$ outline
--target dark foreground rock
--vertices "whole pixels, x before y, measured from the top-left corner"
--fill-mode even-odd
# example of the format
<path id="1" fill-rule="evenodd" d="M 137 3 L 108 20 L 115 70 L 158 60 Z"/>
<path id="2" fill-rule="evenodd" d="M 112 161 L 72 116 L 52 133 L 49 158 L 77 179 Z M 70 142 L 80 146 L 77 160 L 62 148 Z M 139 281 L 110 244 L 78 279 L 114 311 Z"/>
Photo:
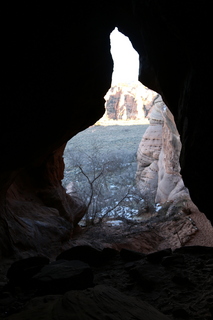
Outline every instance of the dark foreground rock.
<path id="1" fill-rule="evenodd" d="M 89 264 L 89 265 L 94 266 L 98 266 L 109 260 L 114 257 L 118 252 L 117 250 L 110 248 L 104 248 L 103 250 L 99 250 L 89 245 L 80 245 L 71 248 L 62 252 L 59 256 L 57 256 L 56 260 L 66 260 L 70 261 L 75 260 L 79 260 Z"/>
<path id="2" fill-rule="evenodd" d="M 146 302 L 170 319 L 177 320 L 212 320 L 213 314 L 213 251 L 211 247 L 191 246 L 172 251 L 168 249 L 145 255 L 140 252 L 123 249 L 120 253 L 110 249 L 104 250 L 108 260 L 92 267 L 84 262 L 72 260 L 71 261 L 59 260 L 43 267 L 39 273 L 32 278 L 38 282 L 32 287 L 24 287 L 16 282 L 0 289 L 0 319 L 57 319 L 98 319 L 122 320 L 126 319 L 161 319 L 148 307 L 144 307 Z M 146 311 L 151 310 L 149 318 Z M 56 318 L 51 318 L 53 313 Z"/>
<path id="3" fill-rule="evenodd" d="M 31 257 L 25 259 L 19 260 L 14 262 L 8 270 L 7 274 L 7 278 L 10 280 L 10 284 L 13 285 L 18 285 L 23 287 L 29 285 L 29 281 L 31 284 L 32 278 L 32 277 L 38 273 L 44 266 L 49 264 L 49 259 L 45 257 Z"/>
<path id="4" fill-rule="evenodd" d="M 91 246 L 87 245 L 83 245 L 81 246 L 77 246 L 69 249 L 61 253 L 56 259 L 57 260 L 63 260 L 63 259 L 71 261 L 74 260 L 79 260 L 89 264 L 95 265 L 100 263 L 101 259 L 101 250 L 97 250 L 97 249 Z"/>
<path id="5" fill-rule="evenodd" d="M 145 257 L 146 257 L 146 254 L 141 253 L 136 251 L 123 248 L 122 250 L 121 248 L 120 254 L 123 260 L 128 261 L 135 261 L 140 260 Z"/>
<path id="6" fill-rule="evenodd" d="M 70 261 L 60 260 L 43 267 L 39 273 L 32 278 L 35 280 L 39 295 L 50 294 L 59 294 L 64 293 L 72 289 L 84 289 L 89 287 L 93 285 L 93 273 L 89 265 L 81 261 L 76 260 Z"/>
<path id="7" fill-rule="evenodd" d="M 113 320 L 119 319 L 126 320 L 132 319 L 145 320 L 164 320 L 169 319 L 147 303 L 126 295 L 111 287 L 103 286 L 95 286 L 97 287 L 82 291 L 71 291 L 62 296 L 57 296 L 54 298 L 49 295 L 46 299 L 40 298 L 33 299 L 19 315 L 12 315 L 7 319 L 14 320 L 25 320 L 29 319 L 34 320 L 42 319 L 49 320 L 71 320 L 69 319 L 90 320 L 110 319 Z"/>

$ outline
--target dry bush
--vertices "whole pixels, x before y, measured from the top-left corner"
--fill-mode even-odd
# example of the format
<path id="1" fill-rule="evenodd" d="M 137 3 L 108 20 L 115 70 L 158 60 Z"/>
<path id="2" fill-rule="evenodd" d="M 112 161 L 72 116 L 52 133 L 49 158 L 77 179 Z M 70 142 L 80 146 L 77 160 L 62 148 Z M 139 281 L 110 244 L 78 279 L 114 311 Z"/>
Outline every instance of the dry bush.
<path id="1" fill-rule="evenodd" d="M 82 199 L 86 205 L 87 210 L 84 219 L 87 225 L 103 221 L 104 218 L 108 217 L 115 218 L 130 219 L 138 213 L 138 208 L 142 206 L 144 202 L 139 192 L 134 185 L 135 183 L 136 155 L 131 155 L 127 152 L 102 152 L 103 148 L 94 141 L 90 154 L 79 148 L 75 150 L 71 157 L 69 159 L 65 158 L 66 165 L 65 178 L 63 182 L 65 188 L 72 180 L 72 185 L 76 192 L 81 195 Z"/>

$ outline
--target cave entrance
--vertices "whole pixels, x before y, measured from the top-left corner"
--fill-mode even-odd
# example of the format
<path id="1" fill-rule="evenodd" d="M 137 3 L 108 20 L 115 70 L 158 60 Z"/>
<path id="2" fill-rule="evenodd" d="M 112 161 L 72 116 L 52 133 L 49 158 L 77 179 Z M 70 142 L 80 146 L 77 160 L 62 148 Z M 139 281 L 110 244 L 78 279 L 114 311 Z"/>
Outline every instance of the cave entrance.
<path id="1" fill-rule="evenodd" d="M 133 48 L 130 40 L 116 29 L 110 34 L 111 44 L 111 52 L 114 63 L 114 68 L 112 76 L 112 85 L 105 97 L 106 102 L 105 106 L 106 110 L 105 115 L 96 124 L 73 137 L 67 144 L 64 154 L 65 167 L 63 184 L 71 196 L 79 197 L 86 205 L 86 214 L 80 223 L 82 225 L 94 224 L 103 220 L 109 224 L 120 225 L 131 220 L 137 223 L 151 218 L 160 214 L 165 216 L 169 211 L 172 215 L 172 208 L 177 208 L 181 210 L 185 203 L 189 198 L 189 194 L 183 183 L 179 173 L 180 169 L 179 165 L 180 139 L 171 113 L 163 102 L 159 94 L 145 87 L 138 81 L 139 63 L 139 55 Z M 177 192 L 180 197 L 177 202 L 176 198 Z M 171 146 L 174 141 L 174 148 Z"/>
<path id="2" fill-rule="evenodd" d="M 141 197 L 137 189 L 135 181 L 135 176 L 137 168 L 137 150 L 142 137 L 149 124 L 148 119 L 144 117 L 142 97 L 146 95 L 146 100 L 148 95 L 147 90 L 138 80 L 139 66 L 139 56 L 132 46 L 130 40 L 116 29 L 110 34 L 111 52 L 113 58 L 114 64 L 111 87 L 105 96 L 106 104 L 105 103 L 106 112 L 104 116 L 93 126 L 79 133 L 68 142 L 64 154 L 65 169 L 64 174 L 63 184 L 69 194 L 78 196 L 85 202 L 87 209 L 87 213 L 80 223 L 82 225 L 96 222 L 103 218 L 107 218 L 109 223 L 120 224 L 127 220 L 137 216 L 144 201 Z"/>

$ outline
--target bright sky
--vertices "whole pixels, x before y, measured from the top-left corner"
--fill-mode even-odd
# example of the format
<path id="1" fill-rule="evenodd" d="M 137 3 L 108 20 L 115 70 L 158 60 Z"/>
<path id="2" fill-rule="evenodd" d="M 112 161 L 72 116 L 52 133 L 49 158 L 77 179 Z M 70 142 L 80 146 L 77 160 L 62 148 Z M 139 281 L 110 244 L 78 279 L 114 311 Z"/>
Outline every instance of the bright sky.
<path id="1" fill-rule="evenodd" d="M 111 53 L 113 58 L 114 64 L 114 70 L 112 76 L 112 85 L 114 85 L 121 82 L 125 83 L 129 83 L 138 81 L 139 60 L 139 56 L 136 50 L 133 48 L 129 38 L 120 33 L 116 27 L 112 32 L 110 36 L 111 44 Z"/>

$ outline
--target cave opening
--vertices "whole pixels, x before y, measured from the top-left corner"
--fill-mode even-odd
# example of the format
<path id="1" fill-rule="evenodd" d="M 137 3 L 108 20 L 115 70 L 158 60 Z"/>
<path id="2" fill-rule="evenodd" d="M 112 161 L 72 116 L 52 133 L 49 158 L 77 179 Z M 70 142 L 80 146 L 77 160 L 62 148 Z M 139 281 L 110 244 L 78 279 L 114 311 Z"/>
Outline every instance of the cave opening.
<path id="1" fill-rule="evenodd" d="M 149 114 L 150 126 L 137 143 L 130 130 L 134 125 L 124 126 L 121 121 L 132 122 L 128 118 L 132 111 L 128 108 L 114 111 L 115 120 L 111 119 L 114 126 L 102 126 L 102 120 L 86 130 L 101 138 L 105 134 L 108 145 L 114 147 L 116 157 L 109 161 L 110 149 L 105 149 L 105 142 L 86 142 L 84 136 L 75 148 L 82 147 L 76 155 L 78 162 L 75 168 L 66 166 L 65 171 L 73 171 L 73 178 L 62 181 L 71 197 L 67 194 L 61 184 L 64 167 L 62 155 L 66 141 L 80 130 L 92 124 L 102 112 L 101 101 L 110 82 L 111 62 L 109 51 L 109 33 L 116 21 L 129 35 L 145 63 L 140 78 L 161 92 L 174 114 L 179 127 L 184 148 L 182 161 L 184 178 L 200 208 L 212 218 L 211 190 L 210 186 L 212 169 L 210 153 L 211 147 L 211 108 L 209 96 L 211 89 L 211 53 L 209 49 L 212 26 L 210 3 L 197 1 L 145 1 L 75 2 L 75 6 L 55 6 L 46 13 L 41 5 L 34 6 L 34 10 L 18 8 L 4 10 L 3 62 L 5 74 L 3 85 L 4 98 L 2 106 L 1 163 L 1 223 L 0 313 L 0 317 L 9 319 L 70 318 L 144 319 L 146 315 L 152 319 L 213 319 L 212 279 L 213 255 L 213 228 L 201 213 L 191 206 L 186 198 L 171 198 L 177 195 L 182 197 L 184 189 L 177 160 L 180 146 L 172 115 L 156 97 L 154 110 Z M 97 195 L 102 196 L 100 179 L 104 178 L 106 165 L 110 176 L 116 181 L 121 178 L 121 169 L 126 175 L 121 185 L 109 184 L 109 197 L 115 196 L 125 188 L 129 193 L 130 170 L 132 175 L 131 189 L 135 187 L 135 172 L 139 166 L 137 180 L 151 198 L 154 210 L 148 222 L 123 220 L 118 217 L 114 226 L 104 223 L 86 228 L 78 228 L 83 206 L 79 205 L 80 199 L 85 195 L 88 202 L 97 198 L 92 183 L 97 185 Z M 81 173 L 84 179 L 82 185 L 91 185 L 89 197 L 82 191 L 78 195 L 76 183 Z M 111 141 L 106 130 L 115 128 L 115 121 L 120 121 L 119 127 L 124 142 L 114 130 Z M 135 142 L 134 169 L 130 163 L 132 158 L 127 153 Z M 120 104 L 134 101 L 132 96 L 127 99 L 124 94 Z M 144 196 L 140 195 L 138 205 L 144 206 Z M 126 193 L 126 206 L 133 201 Z M 125 154 L 117 156 L 117 152 L 123 148 Z M 135 157 L 140 144 L 142 152 Z M 92 168 L 88 174 L 84 166 Z M 107 159 L 103 159 L 102 148 Z M 118 173 L 115 179 L 114 168 Z"/>
<path id="2" fill-rule="evenodd" d="M 148 118 L 146 118 L 143 109 L 145 103 L 149 109 L 153 99 L 148 88 L 144 87 L 138 80 L 139 66 L 139 55 L 133 47 L 129 39 L 115 28 L 110 35 L 111 51 L 114 66 L 112 76 L 111 87 L 105 96 L 105 107 L 106 111 L 103 117 L 95 124 L 91 127 L 79 133 L 68 142 L 64 154 L 64 158 L 65 166 L 63 184 L 69 194 L 79 196 L 87 206 L 87 212 L 80 223 L 82 225 L 99 221 L 106 217 L 108 223 L 112 223 L 118 225 L 129 219 L 136 218 L 139 214 L 145 205 L 135 182 L 135 176 L 137 169 L 137 150 L 143 135 L 149 124 Z"/>
<path id="3" fill-rule="evenodd" d="M 68 194 L 76 198 L 85 205 L 85 214 L 79 222 L 80 227 L 86 227 L 90 225 L 100 225 L 103 221 L 106 225 L 125 229 L 127 225 L 138 226 L 150 222 L 159 224 L 169 219 L 181 220 L 183 215 L 190 213 L 192 204 L 188 190 L 184 185 L 180 172 L 179 157 L 181 149 L 180 138 L 172 115 L 159 94 L 142 85 L 138 80 L 139 68 L 139 55 L 133 47 L 129 39 L 115 28 L 110 36 L 111 52 L 114 64 L 111 87 L 105 96 L 105 115 L 92 126 L 74 136 L 67 144 L 64 153 L 64 160 L 65 166 L 63 184 Z M 172 240 L 176 246 L 182 246 L 187 237 L 183 240 L 179 234 L 179 227 L 173 226 L 175 235 Z M 196 232 L 192 222 L 190 233 Z"/>

